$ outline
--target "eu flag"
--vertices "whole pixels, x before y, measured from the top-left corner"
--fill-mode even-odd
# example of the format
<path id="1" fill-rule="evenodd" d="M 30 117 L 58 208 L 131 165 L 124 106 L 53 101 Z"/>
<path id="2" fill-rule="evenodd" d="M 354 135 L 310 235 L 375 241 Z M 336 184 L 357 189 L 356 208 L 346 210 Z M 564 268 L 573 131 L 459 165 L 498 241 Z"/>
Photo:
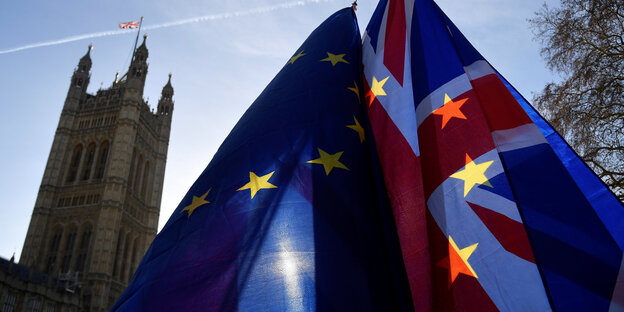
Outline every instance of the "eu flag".
<path id="1" fill-rule="evenodd" d="M 392 218 L 384 204 L 386 200 L 374 181 L 375 169 L 366 127 L 367 119 L 359 104 L 361 85 L 361 40 L 354 12 L 349 8 L 336 12 L 317 28 L 294 54 L 239 121 L 153 242 L 140 264 L 128 287 L 113 307 L 113 311 L 302 311 L 326 310 L 349 311 L 394 310 L 410 308 L 405 276 Z"/>
<path id="2" fill-rule="evenodd" d="M 364 87 L 370 120 L 394 213 L 415 308 L 419 311 L 614 311 L 624 308 L 624 209 L 617 199 L 585 165 L 563 140 L 474 48 L 433 0 L 381 0 L 368 26 L 363 45 Z"/>

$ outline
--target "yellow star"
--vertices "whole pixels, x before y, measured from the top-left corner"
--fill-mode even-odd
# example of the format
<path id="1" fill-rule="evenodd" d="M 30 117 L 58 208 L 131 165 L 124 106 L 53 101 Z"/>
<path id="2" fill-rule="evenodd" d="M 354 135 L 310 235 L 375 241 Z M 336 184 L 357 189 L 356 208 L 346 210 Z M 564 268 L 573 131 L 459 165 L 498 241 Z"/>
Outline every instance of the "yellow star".
<path id="1" fill-rule="evenodd" d="M 472 253 L 474 252 L 478 245 L 478 243 L 468 246 L 460 250 L 450 235 L 449 236 L 449 256 L 446 257 L 437 262 L 436 265 L 449 269 L 449 288 L 460 273 L 478 278 L 477 274 L 471 266 L 468 260 Z"/>
<path id="2" fill-rule="evenodd" d="M 365 139 L 365 132 L 363 128 L 359 123 L 355 116 L 353 116 L 355 123 L 354 125 L 349 125 L 345 126 L 347 127 L 354 130 L 355 131 L 359 134 L 360 142 L 362 143 Z"/>
<path id="3" fill-rule="evenodd" d="M 247 184 L 236 190 L 239 191 L 247 189 L 250 189 L 251 193 L 251 199 L 255 196 L 258 191 L 262 189 L 277 188 L 276 186 L 268 182 L 268 181 L 274 173 L 274 171 L 260 177 L 258 177 L 254 172 L 250 172 L 249 175 L 250 180 Z"/>
<path id="4" fill-rule="evenodd" d="M 194 195 L 191 204 L 185 207 L 181 212 L 188 211 L 188 218 L 194 211 L 194 210 L 201 206 L 205 204 L 209 204 L 210 202 L 205 199 L 206 197 L 209 193 L 211 189 L 209 189 L 206 193 L 199 197 L 195 196 Z"/>
<path id="5" fill-rule="evenodd" d="M 354 92 L 357 96 L 359 102 L 360 98 L 359 88 L 356 82 L 354 80 L 354 87 L 348 87 L 348 90 L 350 90 Z"/>
<path id="6" fill-rule="evenodd" d="M 329 61 L 333 64 L 331 65 L 334 66 L 338 63 L 341 62 L 348 64 L 351 64 L 342 58 L 347 54 L 339 54 L 337 55 L 327 52 L 328 57 L 324 59 L 320 60 L 321 61 Z"/>
<path id="7" fill-rule="evenodd" d="M 295 61 L 299 58 L 305 55 L 304 50 L 301 51 L 296 55 L 292 57 L 291 58 L 289 61 L 290 64 L 294 64 Z"/>
<path id="8" fill-rule="evenodd" d="M 369 92 L 367 93 L 366 97 L 369 97 L 369 106 L 373 104 L 374 99 L 378 96 L 385 96 L 387 95 L 383 87 L 387 80 L 388 80 L 389 76 L 384 79 L 380 81 L 377 81 L 376 77 L 373 77 L 373 80 L 372 85 Z"/>
<path id="9" fill-rule="evenodd" d="M 474 163 L 467 153 L 466 156 L 466 164 L 464 170 L 459 171 L 450 176 L 459 179 L 464 180 L 464 198 L 468 193 L 475 185 L 475 184 L 486 185 L 490 187 L 493 187 L 486 176 L 485 177 L 485 172 L 494 161 L 489 161 L 479 164 Z"/>
<path id="10" fill-rule="evenodd" d="M 320 156 L 319 158 L 307 161 L 307 163 L 319 164 L 323 165 L 327 176 L 333 168 L 339 168 L 349 170 L 346 166 L 339 161 L 339 159 L 343 153 L 342 151 L 331 155 L 322 150 L 323 149 L 318 148 Z"/>

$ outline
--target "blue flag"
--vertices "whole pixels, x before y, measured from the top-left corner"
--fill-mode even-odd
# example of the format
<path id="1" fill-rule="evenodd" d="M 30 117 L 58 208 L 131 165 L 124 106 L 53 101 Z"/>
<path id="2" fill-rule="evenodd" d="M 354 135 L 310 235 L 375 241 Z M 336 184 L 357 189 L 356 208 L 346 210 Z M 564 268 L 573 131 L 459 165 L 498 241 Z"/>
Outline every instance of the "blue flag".
<path id="1" fill-rule="evenodd" d="M 384 193 L 379 192 L 370 140 L 366 130 L 367 118 L 359 104 L 361 85 L 361 42 L 354 11 L 350 8 L 336 12 L 315 30 L 246 112 L 221 146 L 211 162 L 191 188 L 146 253 L 128 287 L 113 307 L 113 311 L 303 311 L 326 310 L 349 311 L 392 310 L 411 309 L 410 297 L 393 220 Z"/>

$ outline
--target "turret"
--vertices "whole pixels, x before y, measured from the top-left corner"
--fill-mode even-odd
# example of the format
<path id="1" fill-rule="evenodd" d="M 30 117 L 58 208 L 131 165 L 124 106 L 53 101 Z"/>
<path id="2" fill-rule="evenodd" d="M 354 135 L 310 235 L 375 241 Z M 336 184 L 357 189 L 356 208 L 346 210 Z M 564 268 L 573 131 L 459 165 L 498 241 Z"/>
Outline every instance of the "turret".
<path id="1" fill-rule="evenodd" d="M 119 82 L 119 71 L 117 71 L 115 75 L 115 77 L 112 85 L 114 86 L 115 85 Z"/>
<path id="2" fill-rule="evenodd" d="M 86 92 L 89 83 L 90 77 L 90 71 L 92 64 L 90 53 L 93 48 L 94 47 L 90 44 L 87 52 L 80 60 L 77 67 L 75 69 L 73 74 L 68 92 L 67 100 L 66 105 L 70 100 L 74 100 L 74 104 L 77 104 Z"/>
<path id="3" fill-rule="evenodd" d="M 170 72 L 169 77 L 167 84 L 163 88 L 161 93 L 161 97 L 158 103 L 158 107 L 157 112 L 158 115 L 171 115 L 173 108 L 174 103 L 172 99 L 174 92 L 173 88 L 171 84 L 171 79 L 172 75 Z"/>
<path id="4" fill-rule="evenodd" d="M 127 77 L 128 86 L 137 90 L 142 94 L 143 90 L 148 69 L 147 59 L 149 54 L 146 45 L 147 33 L 143 37 L 143 43 L 138 47 L 134 53 L 132 61 L 128 70 Z"/>

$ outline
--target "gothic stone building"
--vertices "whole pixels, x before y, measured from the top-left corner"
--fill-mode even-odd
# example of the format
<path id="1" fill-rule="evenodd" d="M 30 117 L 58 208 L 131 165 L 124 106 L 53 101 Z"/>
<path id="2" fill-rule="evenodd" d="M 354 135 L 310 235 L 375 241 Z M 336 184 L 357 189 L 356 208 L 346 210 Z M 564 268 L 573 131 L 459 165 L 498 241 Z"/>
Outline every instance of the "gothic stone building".
<path id="1" fill-rule="evenodd" d="M 79 310 L 102 311 L 109 309 L 125 288 L 156 233 L 160 207 L 173 108 L 171 78 L 163 88 L 156 112 L 152 111 L 142 96 L 148 67 L 148 51 L 144 41 L 135 51 L 128 72 L 106 89 L 100 89 L 94 94 L 87 93 L 92 62 L 90 57 L 91 45 L 74 71 L 44 173 L 18 266 L 29 268 L 31 277 L 41 273 L 48 277 L 47 284 L 65 281 L 65 288 L 79 296 Z M 27 310 L 34 300 L 55 302 L 44 294 L 17 292 L 15 311 Z M 27 294 L 25 299 L 18 294 Z M 65 303 L 56 303 L 61 307 Z"/>

